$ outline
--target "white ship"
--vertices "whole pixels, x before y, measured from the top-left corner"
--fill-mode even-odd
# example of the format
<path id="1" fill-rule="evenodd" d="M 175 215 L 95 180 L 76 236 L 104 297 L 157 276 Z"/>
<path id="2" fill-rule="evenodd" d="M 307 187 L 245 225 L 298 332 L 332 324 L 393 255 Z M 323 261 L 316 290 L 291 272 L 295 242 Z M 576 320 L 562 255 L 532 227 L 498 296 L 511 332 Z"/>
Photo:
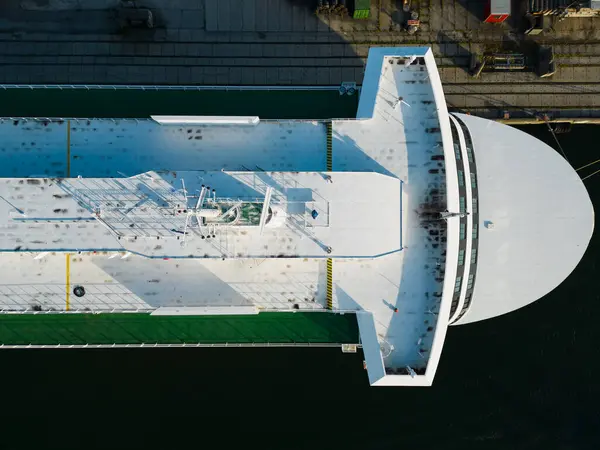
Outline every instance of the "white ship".
<path id="1" fill-rule="evenodd" d="M 356 119 L 320 121 L 265 121 L 255 117 L 154 117 L 144 120 L 1 121 L 3 172 L 27 178 L 0 178 L 0 246 L 2 262 L 0 309 L 5 314 L 141 312 L 156 315 L 251 315 L 282 311 L 356 315 L 369 382 L 377 386 L 430 386 L 434 378 L 448 326 L 478 321 L 507 313 L 539 299 L 560 284 L 581 260 L 593 232 L 594 216 L 591 201 L 578 175 L 556 151 L 521 131 L 488 120 L 448 112 L 433 55 L 428 48 L 375 48 L 370 51 Z"/>

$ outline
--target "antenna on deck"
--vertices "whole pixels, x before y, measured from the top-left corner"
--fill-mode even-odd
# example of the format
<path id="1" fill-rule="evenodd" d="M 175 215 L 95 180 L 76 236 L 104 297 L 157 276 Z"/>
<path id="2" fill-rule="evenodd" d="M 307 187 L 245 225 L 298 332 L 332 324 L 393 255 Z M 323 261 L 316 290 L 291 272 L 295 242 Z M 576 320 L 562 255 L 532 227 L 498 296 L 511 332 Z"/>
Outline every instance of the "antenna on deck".
<path id="1" fill-rule="evenodd" d="M 186 206 L 187 208 L 187 191 L 185 186 L 185 182 L 183 178 L 181 180 L 182 185 L 182 189 L 184 197 L 184 203 Z"/>
<path id="2" fill-rule="evenodd" d="M 273 188 L 270 185 L 268 188 L 267 186 L 264 200 L 259 223 L 260 230 L 260 234 L 262 235 L 267 218 L 271 200 Z"/>
<path id="3" fill-rule="evenodd" d="M 453 217 L 458 217 L 463 218 L 470 214 L 467 212 L 450 212 L 446 211 L 441 213 L 440 214 L 440 218 L 443 219 L 447 219 Z"/>
<path id="4" fill-rule="evenodd" d="M 404 100 L 402 96 L 399 96 L 394 102 L 392 106 L 395 109 L 401 103 L 409 107 L 411 107 L 411 105 Z"/>
<path id="5" fill-rule="evenodd" d="M 206 193 L 206 188 L 203 184 L 201 187 L 201 188 L 195 208 L 198 209 L 202 206 Z"/>

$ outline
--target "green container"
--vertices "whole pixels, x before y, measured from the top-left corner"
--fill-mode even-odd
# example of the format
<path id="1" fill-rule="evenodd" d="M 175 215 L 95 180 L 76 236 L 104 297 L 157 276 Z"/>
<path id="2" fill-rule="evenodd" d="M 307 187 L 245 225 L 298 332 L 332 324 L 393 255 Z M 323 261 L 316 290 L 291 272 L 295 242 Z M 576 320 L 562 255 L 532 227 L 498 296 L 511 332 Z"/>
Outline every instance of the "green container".
<path id="1" fill-rule="evenodd" d="M 370 16 L 370 9 L 366 9 L 368 10 L 355 10 L 353 16 L 354 19 L 368 19 Z"/>
<path id="2" fill-rule="evenodd" d="M 368 19 L 370 16 L 371 0 L 355 0 L 354 4 L 353 19 Z"/>

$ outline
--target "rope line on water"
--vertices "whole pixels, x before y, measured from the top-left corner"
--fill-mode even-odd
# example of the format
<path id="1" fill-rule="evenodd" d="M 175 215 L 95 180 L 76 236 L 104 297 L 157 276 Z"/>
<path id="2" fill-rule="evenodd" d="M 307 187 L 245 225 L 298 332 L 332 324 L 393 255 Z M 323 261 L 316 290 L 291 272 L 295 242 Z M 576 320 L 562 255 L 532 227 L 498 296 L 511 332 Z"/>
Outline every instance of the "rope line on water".
<path id="1" fill-rule="evenodd" d="M 576 170 L 576 171 L 580 171 L 581 170 L 597 163 L 600 162 L 600 159 L 598 159 L 594 161 L 581 167 L 577 169 Z"/>
<path id="2" fill-rule="evenodd" d="M 586 181 L 585 180 L 600 172 L 600 169 L 587 176 L 583 178 L 582 177 L 582 181 Z"/>
<path id="3" fill-rule="evenodd" d="M 565 152 L 560 143 L 556 135 L 549 122 L 550 121 L 546 121 L 546 124 L 550 132 L 558 146 L 562 154 L 566 161 L 570 163 L 570 162 L 567 157 Z"/>

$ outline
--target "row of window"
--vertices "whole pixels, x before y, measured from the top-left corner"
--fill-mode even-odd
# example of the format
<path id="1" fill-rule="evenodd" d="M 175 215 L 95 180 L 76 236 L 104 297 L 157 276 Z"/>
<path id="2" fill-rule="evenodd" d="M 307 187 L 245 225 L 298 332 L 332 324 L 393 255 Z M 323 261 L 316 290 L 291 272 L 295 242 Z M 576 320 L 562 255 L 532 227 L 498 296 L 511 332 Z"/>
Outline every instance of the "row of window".
<path id="1" fill-rule="evenodd" d="M 460 140 L 457 127 L 451 118 L 450 122 L 452 133 L 453 145 L 456 159 L 459 190 L 460 195 L 465 195 L 465 183 L 464 168 L 462 160 Z M 462 276 L 464 272 L 464 260 L 465 254 L 464 250 L 459 250 L 459 269 L 455 281 L 454 293 L 451 304 L 449 318 L 453 317 L 458 309 L 460 299 L 460 295 Z M 466 218 L 460 218 L 460 240 L 463 241 L 466 236 Z M 464 198 L 461 196 L 461 212 L 464 212 L 465 206 Z"/>
<path id="2" fill-rule="evenodd" d="M 454 292 L 456 293 L 460 292 L 461 287 L 462 277 L 457 275 L 455 283 L 455 287 Z"/>
<path id="3" fill-rule="evenodd" d="M 451 118 L 450 120 L 450 125 L 453 143 L 454 143 L 455 149 L 459 146 L 459 137 L 458 132 L 453 120 Z M 460 160 L 460 150 L 457 156 L 457 159 Z"/>
<path id="4" fill-rule="evenodd" d="M 465 251 L 466 250 L 463 249 L 459 250 L 458 261 L 458 265 L 460 266 L 464 265 L 465 255 Z M 477 250 L 478 249 L 474 248 L 471 251 L 471 264 L 475 264 L 477 260 Z"/>
<path id="5" fill-rule="evenodd" d="M 459 136 L 453 120 L 450 120 L 451 130 L 454 146 L 457 161 L 461 159 L 460 144 Z M 465 132 L 463 132 L 465 140 L 465 143 L 468 159 L 470 163 L 474 162 L 472 141 L 469 134 Z M 461 123 L 459 120 L 459 124 Z M 461 126 L 462 129 L 462 123 Z"/>
<path id="6" fill-rule="evenodd" d="M 464 196 L 459 197 L 459 206 L 461 214 L 466 212 L 466 201 Z M 478 211 L 478 202 L 476 197 L 473 197 L 472 202 L 472 213 L 477 215 Z"/>
<path id="7" fill-rule="evenodd" d="M 472 292 L 474 284 L 475 274 L 475 267 L 478 257 L 477 243 L 478 239 L 478 205 L 476 169 L 474 155 L 473 143 L 467 127 L 459 118 L 455 118 L 458 126 L 461 128 L 464 138 L 465 148 L 468 160 L 470 164 L 470 181 L 473 194 L 472 203 L 472 216 L 473 221 L 472 232 L 473 246 L 470 256 L 471 272 L 466 281 L 467 284 L 464 302 L 459 314 L 455 321 L 460 319 L 466 313 L 470 306 L 472 299 Z M 460 210 L 461 214 L 466 212 L 466 198 L 461 196 L 459 199 Z M 459 256 L 458 261 L 460 266 L 464 265 L 466 253 L 466 250 L 459 250 Z M 462 277 L 458 277 L 455 286 L 455 296 L 460 293 L 462 285 Z M 458 176 L 459 185 L 463 188 L 466 183 L 465 174 L 461 172 Z M 460 240 L 466 239 L 466 225 L 461 223 L 460 230 Z M 458 306 L 455 306 L 453 301 L 452 306 L 454 306 L 451 316 L 456 312 Z M 458 130 L 453 130 L 453 137 L 459 142 L 455 135 L 458 135 Z M 454 125 L 454 121 L 450 122 Z"/>
<path id="8" fill-rule="evenodd" d="M 464 136 L 466 149 L 467 151 L 468 159 L 470 163 L 474 163 L 473 150 L 473 146 L 470 134 L 464 125 L 460 120 L 461 119 L 457 119 L 459 123 L 459 124 L 463 130 L 463 134 Z"/>
<path id="9" fill-rule="evenodd" d="M 451 304 L 450 317 L 452 317 L 458 306 L 460 296 L 459 295 L 455 295 Z"/>
<path id="10" fill-rule="evenodd" d="M 460 313 L 455 321 L 455 322 L 458 320 L 465 314 L 469 307 L 471 302 L 472 297 L 471 294 L 469 294 L 465 296 L 465 300 L 463 304 L 463 306 Z"/>
<path id="11" fill-rule="evenodd" d="M 474 280 L 474 274 L 470 274 L 468 278 L 467 286 L 467 290 L 468 290 L 472 289 Z"/>
<path id="12" fill-rule="evenodd" d="M 458 178 L 459 186 L 462 187 L 465 185 L 464 174 L 462 170 L 458 170 Z M 471 187 L 474 189 L 478 188 L 477 187 L 476 178 L 474 173 L 470 173 Z"/>
<path id="13" fill-rule="evenodd" d="M 454 291 L 455 293 L 459 293 L 461 289 L 462 282 L 462 278 L 461 276 L 457 276 L 456 278 Z M 467 281 L 467 290 L 469 290 L 473 287 L 474 279 L 474 274 L 470 274 Z"/>

